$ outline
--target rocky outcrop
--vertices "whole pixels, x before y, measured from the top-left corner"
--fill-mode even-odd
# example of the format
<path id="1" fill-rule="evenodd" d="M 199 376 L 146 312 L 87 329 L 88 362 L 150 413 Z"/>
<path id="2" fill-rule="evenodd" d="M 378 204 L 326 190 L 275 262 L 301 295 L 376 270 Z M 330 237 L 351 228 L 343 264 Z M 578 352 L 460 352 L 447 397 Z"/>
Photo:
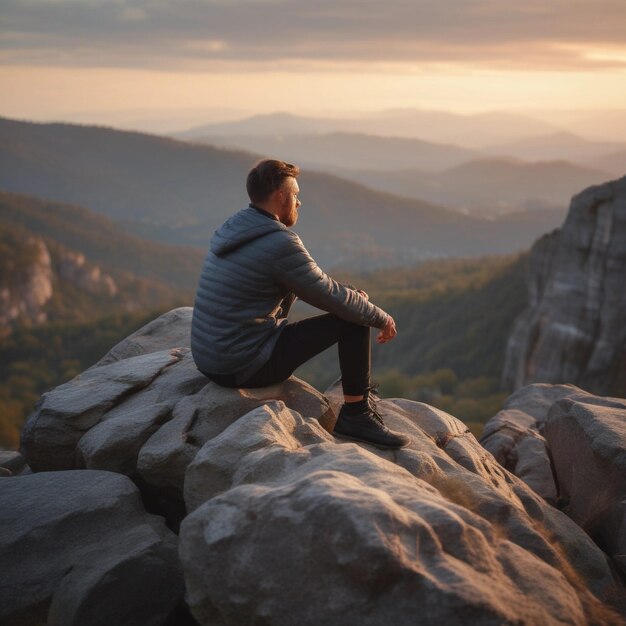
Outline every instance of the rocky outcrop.
<path id="1" fill-rule="evenodd" d="M 25 459 L 18 451 L 0 450 L 0 475 L 16 475 L 26 471 L 29 469 L 25 464 Z"/>
<path id="2" fill-rule="evenodd" d="M 104 357 L 98 361 L 94 367 L 97 367 L 128 358 L 159 351 L 169 347 L 184 348 L 190 348 L 190 331 L 193 309 L 192 307 L 179 307 L 168 312 L 153 320 L 115 345 Z"/>
<path id="3" fill-rule="evenodd" d="M 56 260 L 57 269 L 59 276 L 67 280 L 82 290 L 94 293 L 100 293 L 111 297 L 117 294 L 118 290 L 117 286 L 113 278 L 109 275 L 103 272 L 99 266 L 86 263 L 86 256 L 79 252 L 63 249 L 61 249 Z"/>
<path id="4" fill-rule="evenodd" d="M 583 590 L 587 585 L 605 598 L 616 592 L 605 559 L 579 528 L 500 467 L 458 420 L 429 406 L 405 400 L 382 400 L 378 404 L 389 425 L 412 436 L 408 449 L 384 452 L 369 446 L 336 442 L 314 419 L 304 418 L 277 401 L 249 412 L 204 445 L 186 471 L 185 496 L 190 514 L 181 525 L 180 550 L 191 611 L 201 624 L 253 622 L 319 624 L 443 623 L 552 624 L 620 623 L 620 619 Z M 594 579 L 598 571 L 605 571 L 604 584 Z M 214 563 L 228 563 L 227 568 L 215 568 Z"/>
<path id="5" fill-rule="evenodd" d="M 549 444 L 557 484 L 564 511 L 575 521 L 610 555 L 626 578 L 626 400 L 588 396 L 562 399 L 551 407 L 545 426 L 546 438 Z"/>
<path id="6" fill-rule="evenodd" d="M 191 308 L 181 308 L 170 312 L 147 325 L 113 348 L 100 362 L 72 380 L 44 394 L 22 430 L 21 449 L 33 471 L 63 470 L 85 468 L 120 472 L 132 477 L 152 493 L 182 501 L 185 470 L 205 442 L 214 437 L 241 416 L 271 400 L 280 400 L 303 415 L 315 417 L 330 430 L 334 419 L 328 403 L 320 393 L 302 381 L 291 379 L 281 384 L 261 389 L 226 389 L 211 382 L 197 370 L 188 347 L 162 348 L 189 341 Z"/>
<path id="7" fill-rule="evenodd" d="M 556 385 L 534 384 L 517 391 L 505 402 L 502 410 L 487 422 L 481 442 L 505 468 L 513 472 L 547 500 L 565 512 L 591 536 L 612 558 L 614 563 L 626 576 L 626 400 L 592 395 L 572 385 Z"/>
<path id="8" fill-rule="evenodd" d="M 68 469 L 65 473 L 80 475 L 74 468 L 105 469 L 130 476 L 142 490 L 144 503 L 183 500 L 179 555 L 184 575 L 186 601 L 199 624 L 271 623 L 424 624 L 620 624 L 617 598 L 624 588 L 604 553 L 572 519 L 546 502 L 522 481 L 499 465 L 458 419 L 427 404 L 400 399 L 377 401 L 388 426 L 408 434 L 412 442 L 402 450 L 385 450 L 334 439 L 330 433 L 342 392 L 336 384 L 323 395 L 294 377 L 277 386 L 254 390 L 219 388 L 196 371 L 187 347 L 174 344 L 189 331 L 189 310 L 181 309 L 149 325 L 119 345 L 98 364 L 70 382 L 45 394 L 23 431 L 22 451 L 33 471 Z"/>
<path id="9" fill-rule="evenodd" d="M 72 471 L 68 472 L 50 472 L 0 479 L 0 624 L 36 624 L 84 626 L 113 623 L 117 626 L 158 625 L 165 624 L 168 616 L 181 601 L 184 589 L 177 553 L 177 537 L 164 526 L 163 520 L 144 512 L 138 490 L 127 477 L 109 472 Z"/>
<path id="10" fill-rule="evenodd" d="M 531 384 L 517 391 L 505 401 L 500 411 L 486 423 L 480 442 L 496 459 L 505 468 L 519 477 L 536 492 L 552 504 L 557 504 L 558 490 L 553 474 L 548 446 L 545 436 L 545 422 L 551 406 L 559 399 L 575 396 L 579 397 L 590 395 L 572 385 Z"/>
<path id="11" fill-rule="evenodd" d="M 623 287 L 626 282 L 626 176 L 615 181 L 590 187 L 573 197 L 567 218 L 561 229 L 543 237 L 533 246 L 528 279 L 529 305 L 516 321 L 508 343 L 503 378 L 504 385 L 514 390 L 533 382 L 558 383 L 572 383 L 596 394 L 626 396 L 626 292 Z"/>
<path id="12" fill-rule="evenodd" d="M 19 319 L 23 319 L 38 323 L 46 321 L 47 317 L 43 309 L 44 305 L 49 301 L 53 294 L 52 277 L 52 265 L 50 253 L 43 240 L 36 238 L 30 238 L 22 244 L 31 247 L 33 258 L 26 267 L 16 268 L 16 274 L 0 286 L 0 333 L 7 332 L 11 324 Z"/>

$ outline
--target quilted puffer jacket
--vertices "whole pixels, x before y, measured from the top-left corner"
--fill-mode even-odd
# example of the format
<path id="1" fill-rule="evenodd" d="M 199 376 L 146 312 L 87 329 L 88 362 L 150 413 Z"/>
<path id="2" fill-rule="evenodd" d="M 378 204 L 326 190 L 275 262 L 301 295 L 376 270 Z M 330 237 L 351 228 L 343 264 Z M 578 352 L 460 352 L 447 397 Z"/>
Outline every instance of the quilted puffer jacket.
<path id="1" fill-rule="evenodd" d="M 250 206 L 233 215 L 214 233 L 203 265 L 194 304 L 191 334 L 191 347 L 194 360 L 198 369 L 209 374 L 233 374 L 237 382 L 242 382 L 256 372 L 269 358 L 287 319 L 289 309 L 297 297 L 314 306 L 354 323 L 381 328 L 386 324 L 387 314 L 355 291 L 337 282 L 323 272 L 309 254 L 299 237 L 272 215 Z"/>

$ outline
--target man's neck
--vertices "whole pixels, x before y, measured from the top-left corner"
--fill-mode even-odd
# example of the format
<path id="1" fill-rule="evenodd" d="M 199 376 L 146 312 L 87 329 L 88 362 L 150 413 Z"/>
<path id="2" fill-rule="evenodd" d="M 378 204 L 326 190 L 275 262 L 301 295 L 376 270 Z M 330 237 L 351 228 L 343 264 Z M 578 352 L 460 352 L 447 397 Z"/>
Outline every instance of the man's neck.
<path id="1" fill-rule="evenodd" d="M 261 207 L 250 202 L 249 206 L 254 209 L 271 218 L 277 221 L 279 221 L 278 217 L 276 215 Z"/>

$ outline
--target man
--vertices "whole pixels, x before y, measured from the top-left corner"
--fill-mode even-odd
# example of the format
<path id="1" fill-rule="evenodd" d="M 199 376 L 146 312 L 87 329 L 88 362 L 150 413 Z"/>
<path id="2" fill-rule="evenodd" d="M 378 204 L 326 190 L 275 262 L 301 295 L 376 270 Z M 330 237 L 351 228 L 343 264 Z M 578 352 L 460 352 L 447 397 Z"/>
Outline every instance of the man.
<path id="1" fill-rule="evenodd" d="M 387 429 L 370 396 L 370 327 L 380 328 L 377 342 L 384 343 L 396 336 L 395 322 L 391 316 L 370 302 L 366 293 L 341 285 L 323 272 L 311 257 L 298 236 L 288 229 L 297 222 L 299 205 L 298 167 L 281 161 L 265 159 L 253 167 L 247 176 L 247 189 L 251 204 L 227 220 L 214 234 L 202 270 L 194 306 L 191 341 L 192 354 L 199 370 L 219 385 L 231 387 L 262 387 L 286 380 L 297 367 L 337 342 L 345 403 L 342 407 L 334 431 L 335 436 L 371 443 L 379 447 L 398 448 L 408 444 L 408 437 Z M 289 309 L 297 297 L 328 313 L 292 323 L 287 322 Z"/>

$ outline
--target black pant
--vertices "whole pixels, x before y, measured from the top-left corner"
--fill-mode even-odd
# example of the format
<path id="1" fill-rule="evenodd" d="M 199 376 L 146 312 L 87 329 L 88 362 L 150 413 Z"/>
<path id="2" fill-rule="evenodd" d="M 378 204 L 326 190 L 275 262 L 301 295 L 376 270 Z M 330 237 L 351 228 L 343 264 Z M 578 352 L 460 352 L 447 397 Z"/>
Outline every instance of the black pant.
<path id="1" fill-rule="evenodd" d="M 220 385 L 228 387 L 264 387 L 283 381 L 289 377 L 297 367 L 334 344 L 338 343 L 339 362 L 341 371 L 343 392 L 348 395 L 363 395 L 370 384 L 371 355 L 370 338 L 370 328 L 349 322 L 331 314 L 323 314 L 285 325 L 270 358 L 260 369 L 243 383 L 235 384 L 232 375 L 206 374 L 211 380 Z"/>

